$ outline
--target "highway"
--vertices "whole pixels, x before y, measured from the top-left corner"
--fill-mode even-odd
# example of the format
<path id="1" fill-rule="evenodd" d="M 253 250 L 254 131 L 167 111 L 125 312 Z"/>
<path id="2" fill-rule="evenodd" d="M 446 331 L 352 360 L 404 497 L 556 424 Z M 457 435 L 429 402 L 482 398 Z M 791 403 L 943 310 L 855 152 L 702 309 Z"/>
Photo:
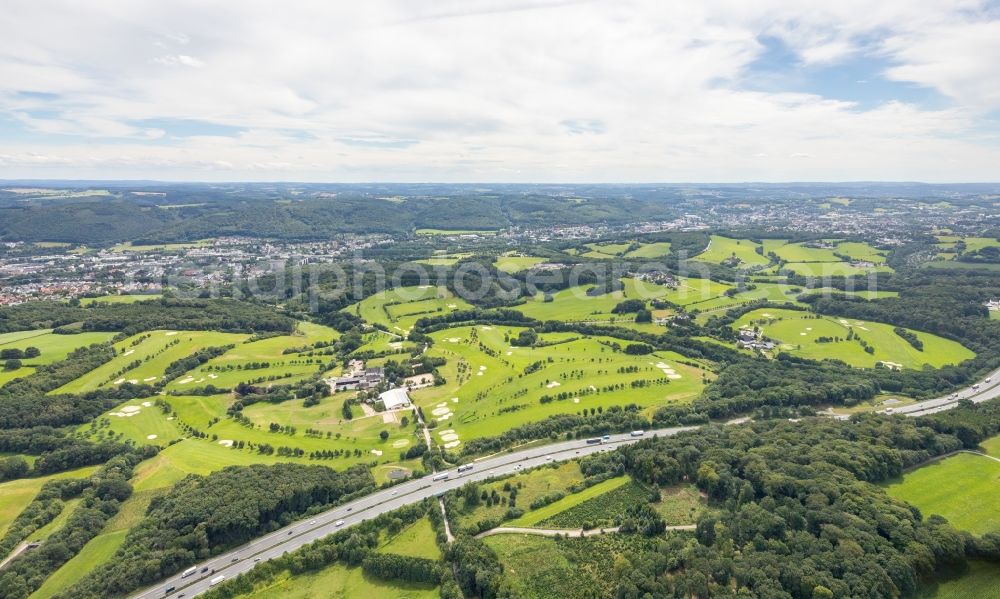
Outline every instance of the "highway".
<path id="1" fill-rule="evenodd" d="M 196 565 L 197 572 L 187 577 L 177 574 L 132 596 L 136 599 L 171 597 L 193 597 L 206 591 L 212 586 L 211 581 L 220 576 L 230 579 L 253 568 L 257 563 L 278 557 L 336 532 L 429 497 L 434 497 L 473 481 L 480 481 L 539 466 L 552 461 L 564 461 L 602 451 L 606 451 L 653 436 L 668 436 L 699 427 L 689 426 L 646 431 L 644 435 L 635 437 L 627 433 L 611 435 L 601 444 L 587 444 L 585 440 L 568 441 L 497 454 L 474 462 L 471 470 L 459 473 L 454 469 L 437 474 L 433 478 L 448 474 L 446 479 L 433 481 L 431 476 L 405 482 L 336 507 L 256 539 L 244 545 Z M 168 594 L 165 590 L 172 587 L 173 591 Z"/>
<path id="2" fill-rule="evenodd" d="M 431 476 L 408 481 L 371 494 L 258 538 L 244 545 L 196 565 L 197 572 L 185 578 L 180 573 L 132 596 L 136 599 L 149 599 L 167 597 L 166 589 L 173 587 L 170 597 L 193 597 L 210 589 L 212 580 L 220 576 L 230 579 L 253 568 L 256 563 L 275 558 L 336 532 L 380 515 L 460 487 L 470 481 L 480 481 L 539 466 L 551 461 L 565 461 L 601 451 L 606 451 L 653 436 L 668 436 L 699 427 L 689 426 L 647 431 L 642 437 L 633 437 L 629 434 L 614 434 L 600 444 L 588 445 L 585 440 L 566 441 L 498 454 L 474 462 L 471 470 L 459 473 L 454 469 L 435 475 L 448 474 L 445 480 L 432 480 Z M 979 382 L 978 389 L 971 386 L 949 396 L 921 401 L 905 406 L 880 410 L 883 414 L 900 414 L 915 417 L 952 409 L 964 398 L 977 403 L 1000 397 L 1000 369 Z"/>
<path id="3" fill-rule="evenodd" d="M 924 416 L 954 408 L 962 399 L 967 399 L 975 403 L 980 403 L 1000 396 L 1000 368 L 987 376 L 983 381 L 952 394 L 944 397 L 926 400 L 895 408 L 886 408 L 878 411 L 879 413 L 890 414 L 901 414 L 912 417 Z"/>

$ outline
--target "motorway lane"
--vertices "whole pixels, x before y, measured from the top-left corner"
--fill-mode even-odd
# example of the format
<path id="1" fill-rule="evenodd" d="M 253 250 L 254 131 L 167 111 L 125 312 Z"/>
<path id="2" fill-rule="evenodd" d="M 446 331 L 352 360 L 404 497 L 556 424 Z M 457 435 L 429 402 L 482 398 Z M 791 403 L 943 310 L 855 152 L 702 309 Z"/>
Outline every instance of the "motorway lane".
<path id="1" fill-rule="evenodd" d="M 566 441 L 512 452 L 505 452 L 474 462 L 474 469 L 458 474 L 455 469 L 447 471 L 448 479 L 433 482 L 430 476 L 405 482 L 331 509 L 256 539 L 242 546 L 196 565 L 198 572 L 186 578 L 177 574 L 133 596 L 136 599 L 148 599 L 166 597 L 166 588 L 175 587 L 170 597 L 193 597 L 211 588 L 211 580 L 219 576 L 229 579 L 253 568 L 256 563 L 275 558 L 341 530 L 388 512 L 459 487 L 470 481 L 478 481 L 536 467 L 551 461 L 563 461 L 599 452 L 606 451 L 653 436 L 668 436 L 699 427 L 689 426 L 647 431 L 642 437 L 633 437 L 629 434 L 615 434 L 602 444 L 589 445 L 583 440 Z M 335 524 L 341 520 L 343 524 L 339 527 Z"/>
<path id="2" fill-rule="evenodd" d="M 1000 396 L 1000 368 L 990 374 L 978 383 L 980 389 L 975 389 L 971 386 L 960 391 L 944 397 L 926 400 L 898 408 L 887 408 L 879 411 L 880 413 L 893 414 L 901 414 L 913 417 L 923 416 L 947 410 L 956 406 L 962 399 L 967 399 L 975 403 L 980 403 Z"/>

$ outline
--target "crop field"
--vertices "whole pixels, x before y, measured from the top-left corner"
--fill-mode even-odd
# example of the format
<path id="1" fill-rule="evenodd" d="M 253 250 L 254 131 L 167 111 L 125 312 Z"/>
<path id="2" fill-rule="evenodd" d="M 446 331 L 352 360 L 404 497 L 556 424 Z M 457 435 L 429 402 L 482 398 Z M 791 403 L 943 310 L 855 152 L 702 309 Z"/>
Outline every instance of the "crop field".
<path id="1" fill-rule="evenodd" d="M 125 294 L 121 295 L 112 295 L 88 298 L 81 298 L 80 303 L 85 306 L 96 303 L 105 304 L 125 304 L 152 300 L 161 298 L 162 294 Z"/>
<path id="2" fill-rule="evenodd" d="M 705 370 L 681 363 L 683 356 L 669 351 L 640 356 L 630 355 L 612 347 L 616 340 L 565 333 L 540 335 L 540 341 L 551 345 L 540 347 L 516 347 L 509 344 L 522 329 L 510 327 L 466 326 L 431 333 L 435 343 L 427 353 L 448 359 L 441 372 L 447 382 L 441 386 L 416 390 L 412 395 L 427 417 L 435 419 L 439 425 L 434 434 L 439 435 L 447 447 L 457 446 L 464 439 L 495 435 L 504 430 L 560 413 L 576 413 L 585 409 L 600 409 L 632 403 L 649 408 L 675 402 L 688 402 L 701 392 Z"/>
<path id="3" fill-rule="evenodd" d="M 888 495 L 908 502 L 918 507 L 925 517 L 935 514 L 943 516 L 955 527 L 978 535 L 1000 528 L 1000 503 L 996 500 L 1000 493 L 1000 462 L 989 457 L 962 453 L 929 464 L 904 474 L 901 479 L 885 485 Z"/>
<path id="4" fill-rule="evenodd" d="M 839 256 L 847 256 L 854 260 L 860 260 L 880 264 L 886 261 L 886 251 L 877 249 L 866 243 L 829 240 L 822 243 L 823 247 L 810 247 L 807 242 L 799 243 L 790 243 L 785 240 L 775 240 L 769 239 L 764 241 L 764 250 L 766 254 L 772 252 L 787 262 L 794 263 L 825 262 L 841 262 L 845 260 Z"/>
<path id="5" fill-rule="evenodd" d="M 924 332 L 912 331 L 923 344 L 923 351 L 918 350 L 894 332 L 894 327 L 883 323 L 865 322 L 824 316 L 818 317 L 810 312 L 764 308 L 752 311 L 744 315 L 732 325 L 737 329 L 744 326 L 758 326 L 765 335 L 780 342 L 780 350 L 811 359 L 838 359 L 855 366 L 870 367 L 879 362 L 895 367 L 920 368 L 925 364 L 938 367 L 948 364 L 956 364 L 975 356 L 974 352 L 953 341 Z M 863 340 L 874 348 L 874 353 L 868 354 L 858 340 Z M 841 340 L 821 343 L 820 338 Z M 852 330 L 855 340 L 846 340 Z"/>
<path id="6" fill-rule="evenodd" d="M 389 289 L 375 294 L 358 303 L 343 309 L 354 313 L 369 323 L 382 325 L 402 335 L 406 334 L 420 318 L 438 316 L 450 311 L 472 308 L 467 302 L 454 296 L 447 289 L 431 286 L 411 286 Z"/>
<path id="7" fill-rule="evenodd" d="M 716 235 L 712 235 L 708 246 L 703 252 L 691 258 L 696 261 L 714 264 L 720 264 L 735 257 L 739 260 L 739 268 L 767 265 L 770 261 L 765 255 L 758 254 L 756 250 L 761 247 L 758 243 L 744 239 L 734 239 Z"/>
<path id="8" fill-rule="evenodd" d="M 224 388 L 231 388 L 242 382 L 257 381 L 278 384 L 282 384 L 305 378 L 318 372 L 329 361 L 329 357 L 320 355 L 308 356 L 316 342 L 328 342 L 339 338 L 339 333 L 331 328 L 308 322 L 299 322 L 294 334 L 270 337 L 254 341 L 245 341 L 223 354 L 171 381 L 166 388 L 170 391 L 180 391 L 209 384 Z M 299 353 L 284 353 L 288 350 L 306 350 Z"/>
<path id="9" fill-rule="evenodd" d="M 569 487 L 583 481 L 583 475 L 576 460 L 538 468 L 497 481 L 481 484 L 480 488 L 490 494 L 495 491 L 504 498 L 510 494 L 503 490 L 506 484 L 517 488 L 516 502 L 518 507 L 527 510 L 531 503 L 541 497 L 557 491 L 566 492 Z M 470 512 L 464 512 L 460 510 L 449 510 L 448 515 L 453 527 L 458 530 L 478 530 L 476 524 L 484 520 L 500 518 L 508 509 L 506 505 L 496 504 L 490 506 L 481 503 Z"/>
<path id="10" fill-rule="evenodd" d="M 415 260 L 414 262 L 431 266 L 449 266 L 455 264 L 460 260 L 472 256 L 472 253 L 456 253 L 452 254 L 435 252 L 433 256 L 429 258 Z"/>
<path id="11" fill-rule="evenodd" d="M 613 491 L 630 484 L 631 479 L 627 476 L 614 477 L 563 498 L 540 508 L 526 512 L 523 516 L 506 523 L 505 526 L 520 527 L 559 528 L 577 528 L 593 523 L 595 519 L 588 519 L 587 515 L 592 515 L 592 501 L 605 494 L 609 494 Z M 616 514 L 608 512 L 601 512 L 605 514 L 596 518 L 612 517 Z"/>
<path id="12" fill-rule="evenodd" d="M 495 259 L 494 266 L 500 271 L 510 273 L 514 273 L 527 270 L 536 265 L 545 262 L 545 258 L 534 256 L 500 256 Z"/>
<path id="13" fill-rule="evenodd" d="M 174 361 L 188 356 L 196 351 L 212 346 L 220 346 L 243 341 L 248 335 L 207 331 L 173 331 L 157 330 L 135 335 L 115 344 L 117 354 L 115 358 L 56 390 L 51 393 L 81 393 L 126 382 L 152 384 L 162 377 L 167 366 Z"/>
<path id="14" fill-rule="evenodd" d="M 96 472 L 98 466 L 90 466 L 42 477 L 24 478 L 0 483 L 0 536 L 6 533 L 7 529 L 17 516 L 34 498 L 45 483 L 51 480 L 64 479 L 85 478 Z"/>

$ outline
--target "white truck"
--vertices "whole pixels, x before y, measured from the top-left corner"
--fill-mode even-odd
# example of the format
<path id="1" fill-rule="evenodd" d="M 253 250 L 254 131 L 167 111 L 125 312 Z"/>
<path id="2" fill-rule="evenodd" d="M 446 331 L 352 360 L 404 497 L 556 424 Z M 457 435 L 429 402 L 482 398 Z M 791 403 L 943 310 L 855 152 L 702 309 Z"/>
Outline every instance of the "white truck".
<path id="1" fill-rule="evenodd" d="M 185 578 L 190 576 L 196 573 L 197 571 L 197 567 L 191 567 L 187 569 L 182 573 L 182 578 Z"/>
<path id="2" fill-rule="evenodd" d="M 445 472 L 447 473 L 444 473 L 438 474 L 432 477 L 432 481 L 435 482 L 445 480 L 449 478 L 449 473 Z"/>
<path id="3" fill-rule="evenodd" d="M 644 431 L 642 430 L 635 430 L 630 433 L 631 438 L 632 437 L 640 437 L 644 435 Z"/>
<path id="4" fill-rule="evenodd" d="M 210 580 L 210 587 L 213 587 L 222 582 L 226 579 L 225 575 L 220 575 Z"/>

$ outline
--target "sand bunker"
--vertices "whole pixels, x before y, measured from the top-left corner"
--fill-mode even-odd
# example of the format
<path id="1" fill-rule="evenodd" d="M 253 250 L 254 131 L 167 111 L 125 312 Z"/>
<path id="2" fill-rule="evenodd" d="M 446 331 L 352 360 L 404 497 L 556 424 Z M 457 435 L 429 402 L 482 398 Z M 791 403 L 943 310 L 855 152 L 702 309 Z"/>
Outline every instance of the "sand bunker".
<path id="1" fill-rule="evenodd" d="M 561 385 L 558 381 L 550 381 L 546 386 L 546 388 L 550 388 L 549 389 L 557 387 Z"/>
<path id="2" fill-rule="evenodd" d="M 124 356 L 128 356 L 136 352 L 134 351 L 136 350 L 128 350 L 122 354 L 123 358 Z"/>
<path id="3" fill-rule="evenodd" d="M 407 446 L 410 442 L 409 440 L 405 439 L 400 439 L 393 442 L 392 447 L 398 449 Z"/>
<path id="4" fill-rule="evenodd" d="M 459 438 L 457 434 L 451 433 L 453 434 L 443 435 L 442 434 L 441 439 L 444 441 L 448 442 L 456 440 Z"/>
<path id="5" fill-rule="evenodd" d="M 178 381 L 179 384 L 186 384 L 190 383 L 194 381 L 194 378 L 189 376 L 182 379 L 183 380 Z"/>
<path id="6" fill-rule="evenodd" d="M 121 378 L 113 382 L 114 385 L 118 385 L 122 384 L 125 380 L 124 378 Z"/>
<path id="7" fill-rule="evenodd" d="M 378 456 L 382 456 L 383 452 L 381 450 L 373 449 L 372 448 L 371 452 L 373 455 Z"/>
<path id="8" fill-rule="evenodd" d="M 157 438 L 157 435 L 155 434 L 150 434 L 146 436 L 147 440 L 153 440 Z"/>
<path id="9" fill-rule="evenodd" d="M 149 382 L 154 381 L 159 377 L 153 376 L 152 377 L 148 377 L 143 379 L 143 382 Z"/>
<path id="10" fill-rule="evenodd" d="M 452 441 L 444 444 L 445 449 L 450 449 L 459 445 L 460 445 L 460 441 L 456 440 L 457 441 Z"/>
<path id="11" fill-rule="evenodd" d="M 233 440 L 224 439 L 218 441 L 218 444 L 227 447 L 232 447 L 234 442 L 233 441 Z"/>
<path id="12" fill-rule="evenodd" d="M 143 401 L 141 405 L 144 407 L 152 407 L 152 402 L 147 401 Z"/>
<path id="13" fill-rule="evenodd" d="M 170 331 L 172 332 L 167 332 L 166 331 L 165 336 L 171 336 L 176 335 L 179 333 L 175 331 Z"/>

